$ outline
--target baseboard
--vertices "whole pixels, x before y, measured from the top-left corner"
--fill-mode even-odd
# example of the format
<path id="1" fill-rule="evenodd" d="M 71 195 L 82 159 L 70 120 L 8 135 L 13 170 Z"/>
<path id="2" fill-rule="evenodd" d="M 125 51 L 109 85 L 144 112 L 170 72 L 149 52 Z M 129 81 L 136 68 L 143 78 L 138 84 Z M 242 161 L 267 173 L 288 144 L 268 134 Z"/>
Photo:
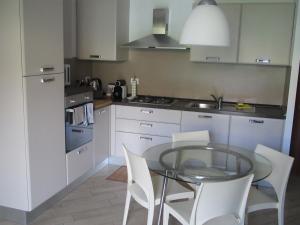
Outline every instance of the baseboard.
<path id="1" fill-rule="evenodd" d="M 62 190 L 33 210 L 29 212 L 24 211 L 5 207 L 0 206 L 0 218 L 6 220 L 22 225 L 27 225 L 31 223 L 39 216 L 44 212 L 53 206 L 59 201 L 65 197 L 68 194 L 74 190 L 83 183 L 90 177 L 94 175 L 94 174 L 98 172 L 106 166 L 107 166 L 109 162 L 109 158 L 108 158 L 103 161 L 103 162 L 99 164 L 94 168 L 91 169 L 84 174 Z"/>

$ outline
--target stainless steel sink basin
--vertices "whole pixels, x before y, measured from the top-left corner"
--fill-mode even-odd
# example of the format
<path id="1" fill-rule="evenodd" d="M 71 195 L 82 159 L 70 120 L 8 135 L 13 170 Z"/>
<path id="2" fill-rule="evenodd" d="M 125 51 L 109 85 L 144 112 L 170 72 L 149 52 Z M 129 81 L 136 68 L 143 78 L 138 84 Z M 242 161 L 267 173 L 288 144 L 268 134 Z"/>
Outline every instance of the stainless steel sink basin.
<path id="1" fill-rule="evenodd" d="M 191 102 L 187 104 L 186 107 L 188 108 L 192 108 L 207 109 L 216 109 L 217 107 L 217 105 L 213 103 L 201 103 Z"/>

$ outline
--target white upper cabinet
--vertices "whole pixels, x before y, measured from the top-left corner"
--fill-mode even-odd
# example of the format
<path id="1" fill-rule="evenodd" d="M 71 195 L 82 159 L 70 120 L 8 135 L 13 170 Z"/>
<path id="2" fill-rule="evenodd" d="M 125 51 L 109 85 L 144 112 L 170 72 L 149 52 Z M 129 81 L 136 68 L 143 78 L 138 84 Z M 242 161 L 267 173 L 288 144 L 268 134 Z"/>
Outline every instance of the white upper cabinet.
<path id="1" fill-rule="evenodd" d="M 294 9 L 295 5 L 292 3 L 281 3 L 263 4 L 259 3 L 257 4 L 244 4 L 242 9 L 241 30 L 239 58 L 239 63 L 250 63 L 282 65 L 289 65 L 290 61 L 290 53 L 293 28 Z"/>
<path id="2" fill-rule="evenodd" d="M 64 36 L 64 58 L 73 58 L 77 56 L 76 43 L 77 38 L 76 37 L 77 33 L 76 32 L 76 20 L 77 22 L 76 15 L 76 0 L 63 0 L 63 16 Z"/>
<path id="3" fill-rule="evenodd" d="M 63 4 L 62 0 L 23 0 L 21 3 L 21 15 L 22 23 L 21 27 L 22 53 L 23 75 L 26 76 L 44 74 L 60 73 L 64 71 L 63 66 L 63 29 L 62 16 Z"/>
<path id="4" fill-rule="evenodd" d="M 192 10 L 193 0 L 140 0 L 130 0 L 130 17 L 129 36 L 129 40 L 132 41 L 146 36 L 152 34 L 153 16 L 153 9 L 158 8 L 169 8 L 169 20 L 168 35 L 175 39 L 179 40 L 183 26 L 185 22 L 190 14 Z"/>
<path id="5" fill-rule="evenodd" d="M 119 46 L 128 42 L 129 18 L 129 0 L 78 0 L 77 5 L 77 42 L 78 58 L 88 60 L 103 60 L 107 61 L 126 60 L 128 56 L 128 50 Z"/>
<path id="6" fill-rule="evenodd" d="M 221 4 L 220 7 L 223 11 L 227 19 L 229 24 L 230 34 L 230 46 L 226 47 L 199 46 L 195 46 L 191 48 L 191 61 L 200 62 L 208 62 L 233 63 L 237 63 L 238 46 L 239 40 L 240 22 L 241 10 L 241 4 Z"/>

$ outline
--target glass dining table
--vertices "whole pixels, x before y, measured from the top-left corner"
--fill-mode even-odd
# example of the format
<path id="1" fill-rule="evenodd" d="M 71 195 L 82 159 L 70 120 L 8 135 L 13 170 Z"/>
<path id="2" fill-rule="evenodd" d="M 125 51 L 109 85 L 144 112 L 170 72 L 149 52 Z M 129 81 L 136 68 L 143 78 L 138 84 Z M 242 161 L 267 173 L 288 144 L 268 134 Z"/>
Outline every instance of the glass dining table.
<path id="1" fill-rule="evenodd" d="M 184 142 L 175 142 L 158 145 L 150 148 L 144 152 L 143 156 L 146 160 L 150 170 L 164 177 L 158 220 L 158 225 L 160 225 L 164 202 L 165 202 L 168 179 L 172 179 L 187 183 L 199 185 L 204 181 L 211 181 L 215 182 L 236 179 L 247 175 L 253 172 L 254 176 L 253 182 L 257 182 L 269 176 L 272 171 L 272 166 L 269 160 L 253 151 L 247 150 L 239 147 L 221 144 L 193 141 L 188 141 Z"/>

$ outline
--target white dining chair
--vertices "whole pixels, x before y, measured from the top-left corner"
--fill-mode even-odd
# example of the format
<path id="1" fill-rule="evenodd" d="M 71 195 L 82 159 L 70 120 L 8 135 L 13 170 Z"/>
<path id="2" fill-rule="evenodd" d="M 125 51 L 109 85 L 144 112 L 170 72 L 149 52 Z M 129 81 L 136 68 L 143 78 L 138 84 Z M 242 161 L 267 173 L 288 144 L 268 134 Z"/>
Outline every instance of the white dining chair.
<path id="1" fill-rule="evenodd" d="M 191 200 L 183 202 L 165 203 L 164 210 L 163 225 L 168 225 L 170 214 L 176 218 L 181 224 L 186 225 L 244 225 L 246 203 L 250 187 L 254 176 L 251 173 L 250 175 L 234 180 L 218 182 L 202 182 L 197 192 L 195 200 Z"/>
<path id="2" fill-rule="evenodd" d="M 155 176 L 151 177 L 147 164 L 146 160 L 138 155 L 134 154 L 127 150 L 125 146 L 123 145 L 124 152 L 127 166 L 128 178 L 127 193 L 125 205 L 123 221 L 123 225 L 126 225 L 130 205 L 131 197 L 135 199 L 139 204 L 148 210 L 147 225 L 152 225 L 153 221 L 154 211 L 155 206 L 160 204 L 161 195 L 163 183 L 163 176 Z M 174 180 L 169 179 L 166 195 L 166 201 L 169 201 L 183 199 L 190 199 L 194 197 L 194 193 L 180 185 Z"/>
<path id="3" fill-rule="evenodd" d="M 291 157 L 275 150 L 259 144 L 256 148 L 255 152 L 263 156 L 272 162 L 272 171 L 270 175 L 266 178 L 264 180 L 273 186 L 275 196 L 266 193 L 262 190 L 252 187 L 250 191 L 247 206 L 247 212 L 249 213 L 260 210 L 267 209 L 278 209 L 278 225 L 284 225 L 284 211 L 285 195 L 289 176 L 294 159 Z"/>

